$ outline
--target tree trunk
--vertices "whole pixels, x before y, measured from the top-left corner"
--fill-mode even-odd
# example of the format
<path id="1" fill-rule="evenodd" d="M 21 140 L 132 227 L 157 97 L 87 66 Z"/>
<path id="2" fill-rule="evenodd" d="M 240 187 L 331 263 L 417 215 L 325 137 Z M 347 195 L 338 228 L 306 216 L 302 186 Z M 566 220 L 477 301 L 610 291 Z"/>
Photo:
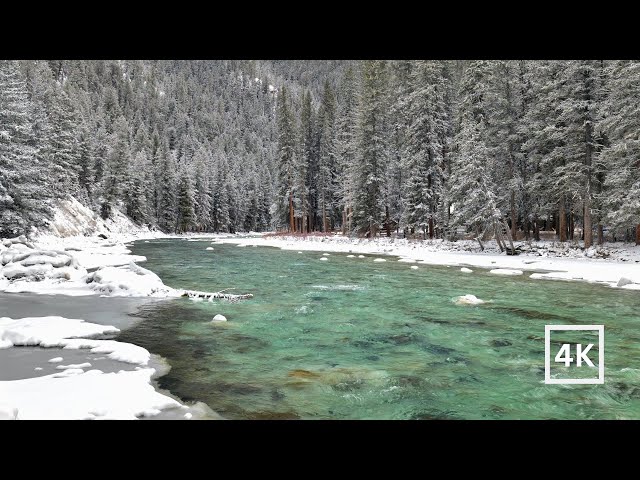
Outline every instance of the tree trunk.
<path id="1" fill-rule="evenodd" d="M 432 239 L 433 239 L 434 235 L 434 224 L 433 219 L 431 216 L 429 219 L 429 238 Z"/>
<path id="2" fill-rule="evenodd" d="M 592 229 L 591 214 L 590 197 L 588 194 L 585 199 L 584 206 L 584 247 L 587 248 L 591 247 L 593 243 L 592 238 Z"/>
<path id="3" fill-rule="evenodd" d="M 564 242 L 567 240 L 566 233 L 566 222 L 565 201 L 563 195 L 560 200 L 559 211 L 558 215 L 559 219 L 558 225 L 559 239 L 560 242 Z"/>
<path id="4" fill-rule="evenodd" d="M 511 193 L 510 203 L 511 205 L 511 237 L 515 239 L 516 237 L 517 228 L 516 223 L 517 219 L 516 216 L 515 197 L 515 193 L 513 190 Z"/>
<path id="5" fill-rule="evenodd" d="M 294 214 L 293 199 L 293 195 L 291 191 L 289 198 L 290 219 L 290 229 L 291 233 L 295 233 L 295 223 Z"/>
<path id="6" fill-rule="evenodd" d="M 574 240 L 575 226 L 574 218 L 575 219 L 573 208 L 571 209 L 569 216 L 568 237 L 570 240 Z"/>
<path id="7" fill-rule="evenodd" d="M 511 233 L 511 232 L 506 222 L 503 222 L 504 227 L 506 232 L 507 238 L 509 242 L 511 251 L 511 255 L 515 255 L 515 248 L 513 243 L 513 239 Z M 505 244 L 505 248 L 506 250 L 506 246 Z"/>
<path id="8" fill-rule="evenodd" d="M 603 225 L 600 223 L 597 224 L 598 246 L 599 245 L 603 245 L 604 241 L 603 230 Z"/>
<path id="9" fill-rule="evenodd" d="M 636 227 L 636 245 L 640 245 L 640 225 L 639 223 Z"/>
<path id="10" fill-rule="evenodd" d="M 496 240 L 497 243 L 502 253 L 505 250 L 501 241 L 501 236 L 497 225 L 494 221 L 493 227 L 494 225 L 494 232 Z"/>
<path id="11" fill-rule="evenodd" d="M 537 216 L 537 214 L 534 218 L 534 240 L 539 241 L 540 241 L 540 235 L 539 220 Z"/>
<path id="12" fill-rule="evenodd" d="M 391 237 L 390 223 L 389 212 L 389 207 L 387 206 L 385 206 L 385 212 L 386 216 L 385 221 L 386 235 L 387 237 Z"/>
<path id="13" fill-rule="evenodd" d="M 345 206 L 342 213 L 342 232 L 343 236 L 346 235 L 347 221 L 347 207 Z"/>

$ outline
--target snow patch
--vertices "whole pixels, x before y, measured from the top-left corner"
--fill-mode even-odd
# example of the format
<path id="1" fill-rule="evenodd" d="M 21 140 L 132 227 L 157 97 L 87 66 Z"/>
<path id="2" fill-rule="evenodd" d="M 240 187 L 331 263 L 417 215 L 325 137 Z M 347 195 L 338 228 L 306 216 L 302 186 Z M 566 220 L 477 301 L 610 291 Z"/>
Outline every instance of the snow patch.
<path id="1" fill-rule="evenodd" d="M 489 273 L 501 275 L 522 275 L 524 271 L 520 270 L 501 268 L 497 268 L 499 269 L 491 269 Z"/>

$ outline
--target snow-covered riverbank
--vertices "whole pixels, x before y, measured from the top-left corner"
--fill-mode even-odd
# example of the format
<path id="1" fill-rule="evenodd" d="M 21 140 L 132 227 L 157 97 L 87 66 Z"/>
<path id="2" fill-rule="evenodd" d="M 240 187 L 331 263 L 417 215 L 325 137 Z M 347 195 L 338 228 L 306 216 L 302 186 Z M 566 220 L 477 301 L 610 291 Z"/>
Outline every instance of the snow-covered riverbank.
<path id="1" fill-rule="evenodd" d="M 480 252 L 477 242 L 467 241 L 445 242 L 441 240 L 423 241 L 410 241 L 403 239 L 378 238 L 373 240 L 349 238 L 338 236 L 316 237 L 269 236 L 257 238 L 222 238 L 216 241 L 223 243 L 234 243 L 240 246 L 270 246 L 290 250 L 400 256 L 399 261 L 410 263 L 484 268 L 493 270 L 496 274 L 514 273 L 518 271 L 530 273 L 531 279 L 552 279 L 584 281 L 603 284 L 617 288 L 640 290 L 640 246 L 619 243 L 606 245 L 600 248 L 593 247 L 587 251 L 571 245 L 552 242 L 532 242 L 531 247 L 522 242 L 525 252 L 515 256 L 500 254 L 494 242 L 486 242 L 484 252 Z M 353 261 L 360 261 L 357 256 Z"/>

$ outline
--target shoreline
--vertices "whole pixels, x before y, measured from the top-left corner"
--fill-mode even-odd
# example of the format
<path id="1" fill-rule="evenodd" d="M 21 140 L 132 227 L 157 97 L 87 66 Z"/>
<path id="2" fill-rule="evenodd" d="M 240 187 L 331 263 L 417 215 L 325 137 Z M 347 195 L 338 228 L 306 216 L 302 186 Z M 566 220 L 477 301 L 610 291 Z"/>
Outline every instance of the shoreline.
<path id="1" fill-rule="evenodd" d="M 288 236 L 263 236 L 254 238 L 221 238 L 216 242 L 236 244 L 240 247 L 253 246 L 266 246 L 289 250 L 396 256 L 399 262 L 454 267 L 471 267 L 494 270 L 490 273 L 521 275 L 531 273 L 528 277 L 532 279 L 583 281 L 626 290 L 640 290 L 640 247 L 627 244 L 605 244 L 601 249 L 593 248 L 586 251 L 593 256 L 578 255 L 581 250 L 566 244 L 561 248 L 556 242 L 541 241 L 533 244 L 534 249 L 514 256 L 501 255 L 490 241 L 485 243 L 485 252 L 477 252 L 479 246 L 471 241 L 445 242 L 441 240 L 409 241 L 402 239 L 377 238 L 372 240 L 337 236 L 304 238 Z M 615 259 L 598 258 L 598 252 L 610 255 L 613 250 Z M 625 278 L 628 282 L 620 281 Z"/>

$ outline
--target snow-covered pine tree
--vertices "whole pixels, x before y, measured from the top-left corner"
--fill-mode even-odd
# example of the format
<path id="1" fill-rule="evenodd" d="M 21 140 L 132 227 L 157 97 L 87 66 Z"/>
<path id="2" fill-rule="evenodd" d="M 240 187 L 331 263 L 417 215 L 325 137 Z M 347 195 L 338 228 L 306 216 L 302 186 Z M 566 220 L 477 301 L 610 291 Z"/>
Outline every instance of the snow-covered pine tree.
<path id="1" fill-rule="evenodd" d="M 157 219 L 159 227 L 166 232 L 175 232 L 177 212 L 177 184 L 176 163 L 175 153 L 169 150 L 166 142 L 162 142 L 159 147 L 157 157 L 157 168 L 159 169 L 157 176 L 160 180 L 157 190 L 158 200 L 158 213 Z"/>
<path id="2" fill-rule="evenodd" d="M 364 61 L 362 68 L 362 84 L 357 119 L 355 170 L 355 202 L 353 216 L 354 228 L 360 234 L 371 238 L 376 236 L 385 219 L 385 199 L 383 195 L 388 152 L 387 147 L 387 109 L 388 105 L 386 61 L 371 61 Z"/>
<path id="3" fill-rule="evenodd" d="M 317 157 L 315 149 L 315 121 L 310 92 L 306 91 L 303 95 L 300 113 L 298 154 L 295 171 L 295 208 L 297 221 L 299 225 L 298 230 L 303 234 L 315 228 L 317 197 L 316 183 L 317 175 Z"/>
<path id="4" fill-rule="evenodd" d="M 116 122 L 111 135 L 109 148 L 104 176 L 103 197 L 101 209 L 101 214 L 103 218 L 107 218 L 112 213 L 112 208 L 118 204 L 122 199 L 123 189 L 126 183 L 127 166 L 131 160 L 129 141 L 129 128 L 128 123 L 124 117 L 120 116 Z"/>
<path id="5" fill-rule="evenodd" d="M 489 92 L 488 86 L 492 72 L 490 61 L 476 60 L 467 65 L 461 81 L 459 94 L 460 102 L 458 109 L 458 131 L 455 137 L 455 154 L 449 186 L 452 214 L 452 226 L 465 226 L 479 235 L 489 227 L 494 227 L 494 222 L 502 218 L 496 204 L 496 187 L 490 175 L 492 159 L 487 144 L 487 108 Z"/>
<path id="6" fill-rule="evenodd" d="M 30 233 L 30 228 L 43 225 L 50 218 L 51 210 L 47 202 L 43 200 L 41 190 L 45 188 L 43 174 L 47 172 L 36 149 L 36 141 L 33 135 L 32 112 L 33 107 L 29 99 L 26 84 L 20 72 L 16 61 L 0 60 L 0 235 L 12 235 Z"/>
<path id="7" fill-rule="evenodd" d="M 181 233 L 185 233 L 189 231 L 195 226 L 196 220 L 194 205 L 194 194 L 192 182 L 189 173 L 183 165 L 179 175 L 177 205 L 177 213 L 176 232 Z"/>
<path id="8" fill-rule="evenodd" d="M 355 159 L 357 146 L 356 137 L 358 89 L 357 79 L 353 68 L 349 68 L 342 79 L 339 90 L 339 98 L 336 122 L 335 157 L 337 174 L 337 190 L 335 194 L 336 203 L 342 208 L 342 228 L 343 234 L 352 232 L 352 218 L 355 190 Z"/>
<path id="9" fill-rule="evenodd" d="M 278 165 L 279 169 L 278 182 L 278 203 L 277 201 L 279 216 L 278 221 L 282 224 L 288 224 L 290 232 L 296 232 L 295 223 L 294 199 L 296 164 L 296 146 L 294 126 L 294 122 L 287 94 L 286 88 L 284 86 L 279 90 L 277 111 L 278 125 Z"/>
<path id="10" fill-rule="evenodd" d="M 324 87 L 322 100 L 318 116 L 318 130 L 319 136 L 317 184 L 319 209 L 320 209 L 320 222 L 323 232 L 328 232 L 339 218 L 334 207 L 334 198 L 336 189 L 335 142 L 335 119 L 336 109 L 333 91 L 327 80 Z"/>
<path id="11" fill-rule="evenodd" d="M 601 129 L 610 144 L 602 150 L 600 157 L 606 162 L 606 176 L 602 202 L 606 211 L 606 219 L 618 234 L 633 229 L 636 245 L 640 245 L 640 61 L 614 61 L 607 68 L 609 81 L 608 94 L 603 106 L 604 116 L 601 125 Z"/>
<path id="12" fill-rule="evenodd" d="M 450 127 L 446 101 L 444 79 L 444 61 L 417 61 L 410 75 L 410 86 L 411 92 L 406 100 L 407 106 L 408 127 L 406 135 L 406 165 L 408 177 L 404 198 L 406 219 L 407 226 L 413 230 L 421 231 L 432 239 L 435 234 L 435 223 L 438 206 L 441 202 L 443 183 L 443 157 L 445 146 L 442 142 L 447 136 L 447 131 Z"/>

